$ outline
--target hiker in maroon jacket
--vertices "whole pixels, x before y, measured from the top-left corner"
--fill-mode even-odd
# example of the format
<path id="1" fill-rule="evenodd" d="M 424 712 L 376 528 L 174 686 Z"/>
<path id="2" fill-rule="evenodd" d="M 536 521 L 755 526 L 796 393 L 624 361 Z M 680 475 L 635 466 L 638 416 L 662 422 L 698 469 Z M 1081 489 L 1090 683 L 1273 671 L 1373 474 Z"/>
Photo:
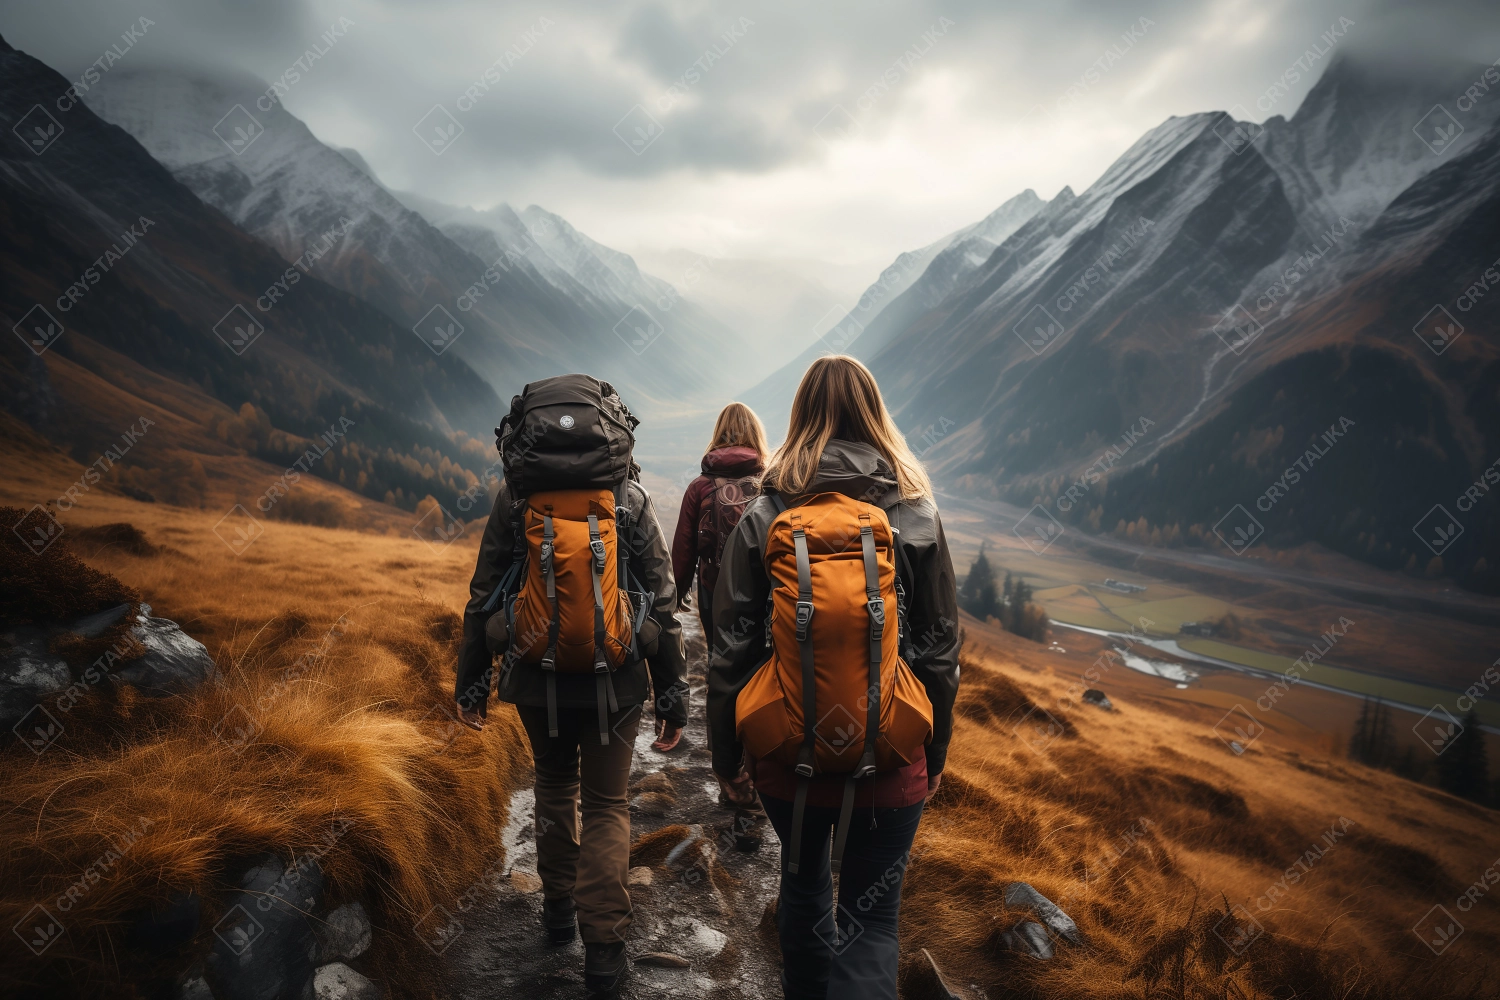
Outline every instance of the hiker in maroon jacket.
<path id="1" fill-rule="evenodd" d="M 692 481 L 685 491 L 672 547 L 673 570 L 677 588 L 679 610 L 686 609 L 686 595 L 697 574 L 697 608 L 710 648 L 714 644 L 711 601 L 718 573 L 718 562 L 727 538 L 750 499 L 758 493 L 758 480 L 768 453 L 764 427 L 752 409 L 737 401 L 726 406 L 717 417 L 711 441 L 701 461 L 702 474 Z M 663 738 L 653 748 L 666 751 L 676 744 L 674 738 L 669 746 Z"/>
<path id="2" fill-rule="evenodd" d="M 697 575 L 697 609 L 710 645 L 713 641 L 711 600 L 718 573 L 718 564 L 725 542 L 749 500 L 758 494 L 758 480 L 769 452 L 763 426 L 756 414 L 742 403 L 734 402 L 725 407 L 718 416 L 711 441 L 701 461 L 702 474 L 693 480 L 685 491 L 672 547 L 673 568 L 680 610 L 685 609 L 689 586 Z"/>

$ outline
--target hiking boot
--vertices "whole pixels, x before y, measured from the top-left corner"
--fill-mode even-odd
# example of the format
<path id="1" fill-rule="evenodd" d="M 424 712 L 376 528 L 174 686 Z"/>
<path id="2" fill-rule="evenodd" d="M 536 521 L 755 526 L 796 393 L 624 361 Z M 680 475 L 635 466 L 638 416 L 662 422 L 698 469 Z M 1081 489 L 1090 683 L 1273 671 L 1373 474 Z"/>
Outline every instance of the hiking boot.
<path id="1" fill-rule="evenodd" d="M 575 903 L 571 896 L 554 900 L 543 899 L 543 921 L 549 945 L 556 947 L 568 944 L 575 937 L 577 920 Z"/>
<path id="2" fill-rule="evenodd" d="M 590 997 L 605 1000 L 617 997 L 619 981 L 626 966 L 625 941 L 606 944 L 585 943 L 585 986 Z"/>

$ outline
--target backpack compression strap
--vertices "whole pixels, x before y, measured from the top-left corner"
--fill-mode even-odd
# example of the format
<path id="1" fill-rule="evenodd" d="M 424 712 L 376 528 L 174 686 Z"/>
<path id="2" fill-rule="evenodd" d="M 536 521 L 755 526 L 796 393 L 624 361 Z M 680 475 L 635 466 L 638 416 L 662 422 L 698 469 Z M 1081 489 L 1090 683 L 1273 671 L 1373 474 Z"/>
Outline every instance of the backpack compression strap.
<path id="1" fill-rule="evenodd" d="M 795 769 L 798 777 L 794 803 L 788 871 L 794 875 L 799 871 L 801 838 L 809 783 L 814 771 L 816 744 L 816 684 L 812 638 L 810 628 L 813 611 L 810 565 L 807 542 L 800 515 L 793 513 L 791 520 L 798 577 L 798 600 L 796 606 L 796 635 L 799 645 L 803 686 L 803 715 L 804 735 Z"/>
<path id="2" fill-rule="evenodd" d="M 559 735 L 558 725 L 555 668 L 556 651 L 560 630 L 560 611 L 556 588 L 554 561 L 554 542 L 555 534 L 552 516 L 549 509 L 543 516 L 543 540 L 540 550 L 540 567 L 544 577 L 547 596 L 552 608 L 552 617 L 549 625 L 547 649 L 540 665 L 546 677 L 546 684 L 549 736 L 555 738 Z"/>
<path id="3" fill-rule="evenodd" d="M 607 553 L 602 539 L 597 515 L 589 514 L 587 519 L 589 524 L 592 583 L 595 602 L 594 613 L 594 640 L 595 652 L 594 663 L 596 678 L 596 699 L 600 740 L 601 745 L 608 745 L 608 720 L 606 704 L 609 712 L 616 712 L 618 708 L 611 678 L 606 645 L 606 633 L 602 592 L 602 574 L 607 564 Z"/>
<path id="4" fill-rule="evenodd" d="M 834 841 L 831 865 L 833 871 L 839 871 L 852 815 L 856 780 L 876 773 L 875 745 L 879 729 L 880 697 L 880 668 L 882 656 L 882 640 L 886 622 L 884 601 L 880 594 L 878 570 L 872 526 L 868 513 L 859 516 L 863 564 L 866 581 L 867 609 L 869 617 L 869 681 L 866 693 L 867 709 L 863 751 L 857 768 L 845 780 L 839 819 Z"/>

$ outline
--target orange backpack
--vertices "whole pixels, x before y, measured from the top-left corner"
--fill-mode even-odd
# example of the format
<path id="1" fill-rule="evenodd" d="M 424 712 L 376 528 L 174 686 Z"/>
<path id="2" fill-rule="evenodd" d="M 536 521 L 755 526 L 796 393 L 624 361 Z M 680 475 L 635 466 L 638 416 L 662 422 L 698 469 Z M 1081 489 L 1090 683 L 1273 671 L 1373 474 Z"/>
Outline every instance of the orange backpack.
<path id="1" fill-rule="evenodd" d="M 595 674 L 600 744 L 609 743 L 608 714 L 619 710 L 611 673 L 653 654 L 659 625 L 648 617 L 657 595 L 643 590 L 626 562 L 635 527 L 625 501 L 627 482 L 634 472 L 631 456 L 637 422 L 610 385 L 586 375 L 570 374 L 527 384 L 496 433 L 513 502 L 511 564 L 483 608 L 492 652 L 505 655 L 502 679 L 520 663 L 544 671 L 550 736 L 558 736 L 556 673 Z"/>
<path id="2" fill-rule="evenodd" d="M 798 775 L 788 869 L 796 873 L 808 782 L 816 774 L 845 774 L 844 793 L 831 861 L 837 872 L 851 818 L 856 780 L 911 763 L 932 734 L 932 708 L 925 690 L 900 655 L 899 641 L 905 626 L 904 592 L 898 579 L 895 534 L 882 508 L 835 493 L 820 493 L 788 508 L 773 494 L 780 511 L 770 525 L 763 548 L 766 571 L 772 585 L 767 630 L 770 656 L 737 696 L 736 732 L 751 755 L 793 765 Z"/>

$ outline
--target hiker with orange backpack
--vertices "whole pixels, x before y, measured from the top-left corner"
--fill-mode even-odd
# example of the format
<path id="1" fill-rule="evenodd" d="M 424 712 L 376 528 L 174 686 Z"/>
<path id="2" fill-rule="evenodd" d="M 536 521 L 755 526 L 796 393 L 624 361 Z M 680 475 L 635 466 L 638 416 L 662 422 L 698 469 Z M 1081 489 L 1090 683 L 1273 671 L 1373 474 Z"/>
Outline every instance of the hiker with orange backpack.
<path id="1" fill-rule="evenodd" d="M 659 739 L 674 741 L 686 721 L 688 687 L 669 551 L 631 455 L 637 421 L 609 384 L 576 373 L 531 383 L 516 397 L 496 436 L 505 474 L 481 543 L 466 613 L 455 697 L 462 722 L 481 730 L 492 683 L 500 700 L 515 704 L 532 748 L 536 770 L 535 836 L 543 891 L 543 925 L 550 944 L 567 944 L 581 930 L 585 951 L 585 984 L 592 996 L 613 996 L 626 963 L 624 938 L 632 916 L 627 884 L 630 837 L 627 785 L 643 702 L 653 693 Z"/>
<path id="2" fill-rule="evenodd" d="M 959 677 L 956 581 L 929 480 L 891 420 L 871 372 L 850 356 L 814 360 L 796 390 L 786 439 L 767 463 L 760 496 L 748 506 L 724 549 L 713 601 L 716 640 L 711 649 L 708 706 L 715 773 L 748 796 L 757 790 L 782 844 L 782 871 L 777 919 L 783 960 L 782 985 L 786 998 L 896 998 L 899 895 L 925 798 L 938 787 L 946 756 Z M 839 873 L 836 902 L 833 897 L 832 873 Z"/>

